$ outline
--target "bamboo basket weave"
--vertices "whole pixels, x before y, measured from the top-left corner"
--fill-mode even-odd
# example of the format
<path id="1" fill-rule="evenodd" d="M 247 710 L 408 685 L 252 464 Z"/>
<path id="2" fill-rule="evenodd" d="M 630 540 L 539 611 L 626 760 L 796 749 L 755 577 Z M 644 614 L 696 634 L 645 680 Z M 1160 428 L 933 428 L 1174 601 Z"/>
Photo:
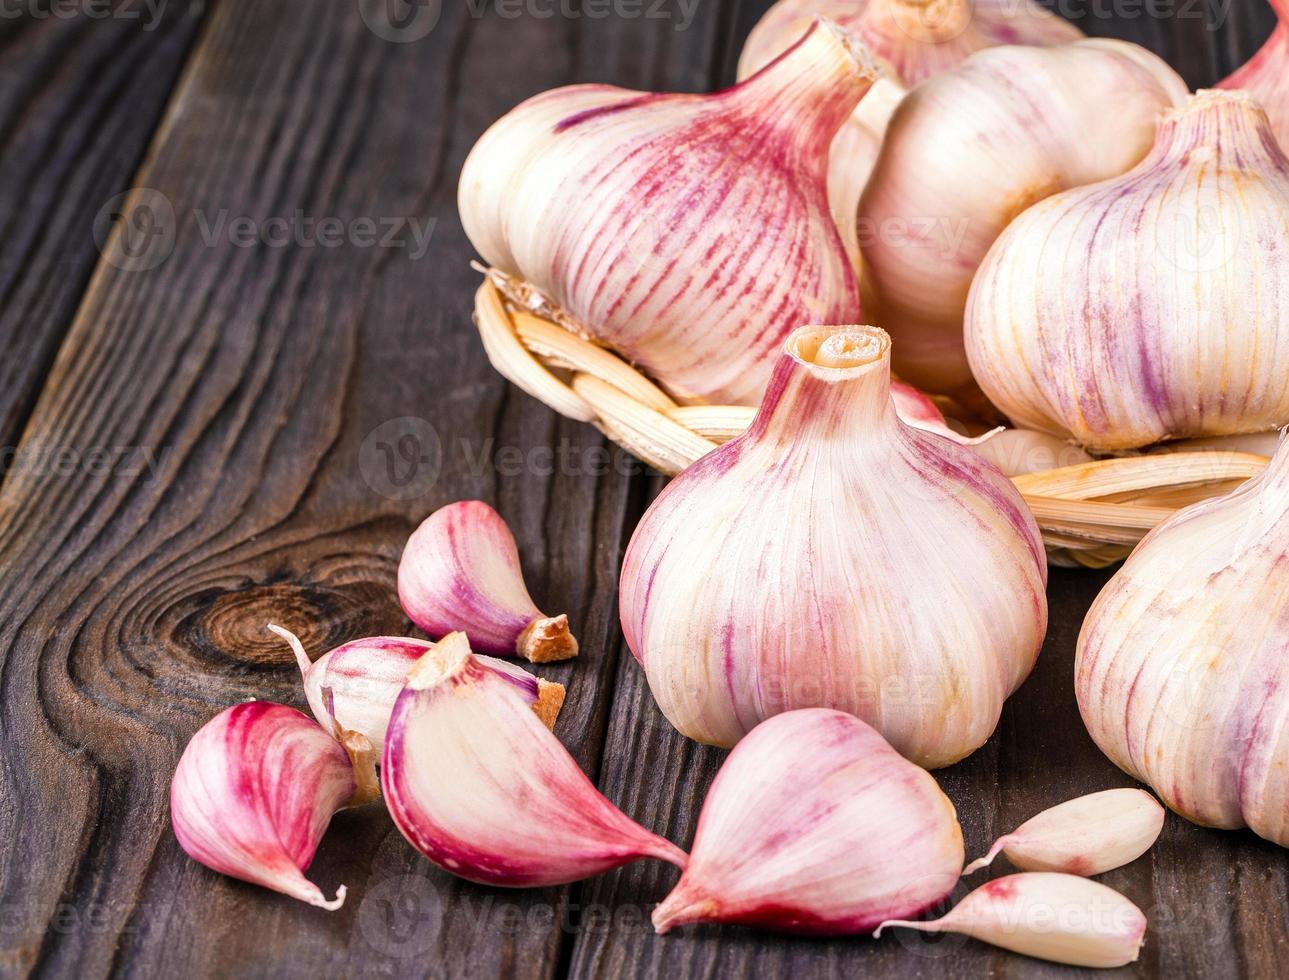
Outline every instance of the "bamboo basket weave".
<path id="1" fill-rule="evenodd" d="M 594 343 L 529 288 L 497 270 L 475 267 L 486 275 L 475 297 L 474 320 L 493 368 L 518 387 L 568 418 L 592 424 L 616 443 L 665 475 L 673 476 L 710 451 L 741 433 L 751 422 L 756 409 L 742 406 L 682 406 L 614 352 Z M 1148 531 L 1183 506 L 1226 492 L 1263 470 L 1267 457 L 1241 452 L 1201 451 L 1105 459 L 1011 478 L 1035 516 L 1047 546 L 1061 557 L 1091 567 L 1103 567 L 1123 558 Z"/>

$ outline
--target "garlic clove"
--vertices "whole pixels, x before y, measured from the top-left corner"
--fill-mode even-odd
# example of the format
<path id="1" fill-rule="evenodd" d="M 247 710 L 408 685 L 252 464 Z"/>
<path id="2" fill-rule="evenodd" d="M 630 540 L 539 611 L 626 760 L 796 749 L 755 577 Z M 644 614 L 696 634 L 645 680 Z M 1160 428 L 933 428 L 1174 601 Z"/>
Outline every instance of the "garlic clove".
<path id="1" fill-rule="evenodd" d="M 1126 865 L 1144 854 L 1156 841 L 1162 829 L 1165 816 L 1164 808 L 1149 794 L 1137 789 L 1125 788 L 1104 791 L 1073 799 L 1041 812 L 1010 833 L 998 839 L 985 856 L 970 864 L 963 871 L 964 876 L 989 865 L 999 852 L 1003 853 L 1014 866 L 1025 871 L 1047 871 L 1092 876 Z"/>
<path id="2" fill-rule="evenodd" d="M 343 904 L 345 889 L 343 885 L 330 902 L 304 874 L 334 812 L 346 806 L 368 802 L 363 787 L 374 785 L 374 757 L 362 739 L 351 739 L 345 748 L 304 714 L 283 705 L 257 701 L 232 706 L 213 718 L 194 735 L 181 756 L 171 786 L 171 820 L 177 840 L 189 857 L 214 870 L 276 891 L 331 911 Z M 356 766 L 364 775 L 356 781 Z"/>
<path id="3" fill-rule="evenodd" d="M 719 772 L 704 802 L 689 862 L 677 886 L 652 914 L 656 932 L 663 933 L 682 924 L 702 922 L 735 923 L 803 933 L 833 935 L 866 932 L 888 917 L 914 914 L 939 902 L 952 891 L 961 867 L 964 846 L 953 806 L 928 773 L 900 757 L 872 728 L 850 715 L 824 708 L 787 712 L 762 723 L 737 745 Z"/>
<path id="4" fill-rule="evenodd" d="M 1026 872 L 998 878 L 971 892 L 944 917 L 933 921 L 887 921 L 873 933 L 879 937 L 885 928 L 898 926 L 925 932 L 955 932 L 1025 955 L 1075 966 L 1113 968 L 1136 961 L 1147 925 L 1145 915 L 1125 897 L 1103 885 L 1079 876 L 1043 872 Z"/>
<path id="5" fill-rule="evenodd" d="M 1216 87 L 1222 89 L 1245 90 L 1253 94 L 1267 111 L 1282 148 L 1289 154 L 1289 0 L 1269 0 L 1278 20 L 1277 27 L 1265 45 L 1250 62 Z"/>
<path id="6" fill-rule="evenodd" d="M 433 637 L 456 631 L 466 632 L 476 649 L 499 656 L 520 656 L 532 662 L 546 662 L 576 657 L 579 645 L 569 631 L 567 616 L 546 617 L 534 604 L 524 583 L 515 539 L 499 513 L 481 501 L 462 501 L 443 507 L 427 517 L 407 541 L 398 571 L 398 592 L 403 609 L 417 626 Z"/>
<path id="7" fill-rule="evenodd" d="M 685 852 L 630 820 L 600 794 L 542 720 L 538 679 L 511 665 L 508 673 L 490 669 L 471 653 L 464 634 L 454 632 L 437 643 L 413 668 L 391 716 L 381 768 L 382 787 L 390 814 L 403 836 L 436 865 L 458 876 L 485 884 L 515 887 L 536 887 L 575 881 L 640 858 L 653 857 L 684 867 Z"/>

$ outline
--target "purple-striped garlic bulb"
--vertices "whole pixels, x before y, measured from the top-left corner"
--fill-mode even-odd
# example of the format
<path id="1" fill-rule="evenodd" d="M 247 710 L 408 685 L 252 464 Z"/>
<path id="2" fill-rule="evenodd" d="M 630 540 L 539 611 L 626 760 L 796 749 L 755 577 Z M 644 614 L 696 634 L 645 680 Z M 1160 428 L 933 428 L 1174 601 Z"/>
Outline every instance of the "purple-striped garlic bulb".
<path id="1" fill-rule="evenodd" d="M 839 28 L 821 20 L 781 59 L 741 85 L 708 96 L 643 93 L 602 85 L 559 88 L 528 100 L 498 121 L 479 139 L 464 165 L 458 193 L 459 210 L 469 239 L 488 263 L 524 284 L 513 298 L 530 305 L 554 304 L 545 311 L 618 351 L 683 400 L 753 405 L 762 393 L 782 338 L 802 320 L 858 318 L 860 303 L 854 270 L 829 213 L 826 179 L 828 145 L 877 76 L 864 55 Z"/>
<path id="2" fill-rule="evenodd" d="M 895 341 L 895 371 L 906 381 L 928 391 L 951 394 L 967 402 L 979 399 L 963 344 L 963 316 L 973 276 L 990 247 L 1017 214 L 1054 193 L 1121 174 L 1142 159 L 1150 149 L 1161 111 L 1186 99 L 1186 84 L 1161 60 L 1138 46 L 1099 38 L 1051 48 L 1003 47 L 979 52 L 953 71 L 936 76 L 914 90 L 897 108 L 859 207 L 868 316 L 890 332 Z"/>
<path id="3" fill-rule="evenodd" d="M 1170 808 L 1200 825 L 1222 828 L 1248 827 L 1264 838 L 1289 847 L 1289 688 L 1285 682 L 1289 662 L 1289 445 L 1284 442 L 1266 471 L 1229 494 L 1186 507 L 1149 534 L 1100 593 L 1086 617 L 1076 647 L 1075 688 L 1083 720 L 1100 749 L 1125 772 L 1151 786 Z"/>
<path id="4" fill-rule="evenodd" d="M 673 480 L 646 512 L 630 541 L 620 582 L 620 609 L 625 638 L 643 668 L 660 709 L 679 731 L 699 741 L 730 747 L 761 721 L 784 711 L 812 707 L 840 708 L 873 725 L 901 754 L 927 768 L 949 765 L 981 746 L 997 724 L 1003 702 L 1030 672 L 1046 629 L 1046 564 L 1037 525 L 1011 482 L 972 449 L 905 424 L 897 417 L 890 398 L 890 339 L 873 326 L 804 327 L 790 336 L 756 419 L 745 433 L 704 457 Z"/>
<path id="5" fill-rule="evenodd" d="M 472 654 L 464 634 L 455 633 L 439 641 L 412 669 L 391 716 L 381 767 L 381 785 L 394 824 L 416 849 L 444 870 L 472 881 L 497 886 L 534 887 L 571 882 L 648 856 L 685 867 L 685 852 L 633 822 L 599 792 L 541 718 L 543 690 L 535 677 L 514 666 L 505 671 Z"/>
<path id="6" fill-rule="evenodd" d="M 1236 89 L 1249 91 L 1260 101 L 1267 112 L 1282 147 L 1289 153 L 1289 0 L 1269 0 L 1278 20 L 1278 25 L 1265 46 L 1244 66 L 1217 86 L 1222 89 Z"/>
<path id="7" fill-rule="evenodd" d="M 1021 215 L 993 247 L 975 279 L 968 308 L 966 341 L 974 374 L 991 401 L 1020 425 L 1067 437 L 1094 451 L 1127 450 L 1166 440 L 1267 431 L 1289 422 L 1289 171 L 1289 160 L 1279 147 L 1264 111 L 1244 92 L 1203 91 L 1164 118 L 1150 156 L 1123 176 L 1054 196 Z"/>
<path id="8" fill-rule="evenodd" d="M 177 840 L 190 857 L 215 871 L 268 888 L 330 911 L 343 905 L 345 888 L 341 885 L 334 900 L 327 901 L 318 887 L 303 876 L 334 813 L 347 806 L 359 805 L 375 798 L 374 752 L 361 736 L 345 739 L 345 745 L 295 708 L 254 700 L 230 707 L 206 723 L 191 739 L 180 758 L 171 786 L 171 820 Z"/>
<path id="9" fill-rule="evenodd" d="M 687 923 L 720 922 L 820 935 L 867 933 L 887 919 L 917 914 L 948 897 L 960 875 L 964 853 L 962 836 L 953 805 L 930 774 L 902 758 L 869 725 L 841 711 L 809 709 L 783 713 L 760 724 L 737 746 L 721 768 L 704 802 L 689 862 L 677 886 L 655 910 L 651 919 L 660 934 Z"/>
<path id="10" fill-rule="evenodd" d="M 408 540 L 400 562 L 397 584 L 401 606 L 412 622 L 431 636 L 440 637 L 456 631 L 465 632 L 477 650 L 500 656 L 519 656 L 536 663 L 576 657 L 578 646 L 564 614 L 548 617 L 536 607 L 525 585 L 516 542 L 502 516 L 482 501 L 462 501 L 444 506 L 426 518 Z"/>

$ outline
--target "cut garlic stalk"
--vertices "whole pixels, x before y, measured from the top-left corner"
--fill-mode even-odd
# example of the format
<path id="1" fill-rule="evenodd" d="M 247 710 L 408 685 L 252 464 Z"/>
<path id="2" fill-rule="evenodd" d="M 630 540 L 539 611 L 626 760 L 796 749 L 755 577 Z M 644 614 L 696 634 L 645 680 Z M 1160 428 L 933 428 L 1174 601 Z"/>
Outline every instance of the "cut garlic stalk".
<path id="1" fill-rule="evenodd" d="M 735 923 L 810 934 L 836 935 L 866 932 L 888 917 L 914 914 L 943 900 L 952 891 L 961 867 L 964 846 L 953 806 L 928 773 L 900 757 L 872 728 L 852 716 L 833 710 L 813 709 L 783 713 L 761 724 L 737 746 L 720 770 L 704 802 L 689 863 L 676 887 L 652 914 L 659 934 L 689 922 Z"/>
<path id="2" fill-rule="evenodd" d="M 255 700 L 226 709 L 201 728 L 187 745 L 176 769 L 171 788 L 171 818 L 176 838 L 188 856 L 213 870 L 263 886 L 330 911 L 342 906 L 346 889 L 342 885 L 331 902 L 304 875 L 333 814 L 344 806 L 365 803 L 372 798 L 360 788 L 375 785 L 373 752 L 364 738 L 348 738 L 344 747 L 315 722 L 293 708 Z M 361 779 L 354 778 L 357 767 L 364 771 Z"/>
<path id="3" fill-rule="evenodd" d="M 631 821 L 596 790 L 576 762 L 540 720 L 538 680 L 515 667 L 509 675 L 489 669 L 471 654 L 465 634 L 455 633 L 440 640 L 413 668 L 391 716 L 381 770 L 382 787 L 393 822 L 410 842 L 435 864 L 460 877 L 490 885 L 535 887 L 575 881 L 646 856 L 685 866 L 685 852 Z"/>
<path id="4" fill-rule="evenodd" d="M 535 606 L 524 583 L 514 536 L 498 513 L 482 501 L 461 501 L 444 507 L 427 517 L 408 540 L 398 570 L 398 591 L 403 610 L 418 627 L 435 637 L 464 630 L 475 647 L 487 653 L 504 656 L 519 656 L 536 663 L 576 657 L 579 645 L 569 631 L 567 616 L 547 617 Z"/>
<path id="5" fill-rule="evenodd" d="M 806 319 L 852 320 L 860 315 L 858 284 L 841 238 L 830 220 L 826 179 L 828 145 L 877 76 L 865 57 L 835 25 L 821 21 L 778 61 L 742 84 L 708 96 L 635 92 L 603 85 L 574 86 L 537 95 L 509 113 L 483 135 L 464 164 L 458 195 L 459 211 L 469 239 L 487 262 L 536 291 L 517 298 L 531 306 L 542 297 L 554 307 L 549 314 L 614 349 L 684 401 L 754 404 L 766 382 L 778 347 L 790 329 Z"/>
<path id="6" fill-rule="evenodd" d="M 1144 854 L 1156 841 L 1163 827 L 1165 812 L 1153 796 L 1141 790 L 1125 788 L 1104 791 L 1070 800 L 1042 812 L 996 841 L 986 855 L 966 867 L 962 874 L 967 875 L 989 865 L 1001 851 L 1016 868 L 1028 871 L 1047 871 L 1092 876 L 1126 865 Z"/>
<path id="7" fill-rule="evenodd" d="M 889 391 L 890 338 L 876 327 L 806 327 L 792 334 L 757 417 L 747 432 L 704 457 L 673 480 L 643 516 L 628 547 L 619 586 L 623 631 L 665 716 L 684 734 L 699 741 L 730 747 L 763 719 L 796 708 L 837 707 L 870 722 L 904 756 L 926 767 L 948 766 L 980 746 L 995 728 L 1004 700 L 1030 672 L 1046 627 L 1045 562 L 1038 528 L 1012 483 L 971 449 L 907 425 L 896 416 Z"/>
<path id="8" fill-rule="evenodd" d="M 1264 431 L 1289 421 L 1289 346 L 1281 342 L 1289 328 L 1289 160 L 1277 145 L 1264 112 L 1246 93 L 1206 91 L 1164 118 L 1152 154 L 1125 176 L 1051 197 L 1016 219 L 989 253 L 972 286 L 967 324 L 967 346 L 975 376 L 990 399 L 1020 425 L 1069 437 L 1094 451 L 1136 449 L 1162 440 Z"/>
<path id="9" fill-rule="evenodd" d="M 1136 961 L 1147 923 L 1143 913 L 1126 898 L 1102 884 L 1069 874 L 1026 872 L 996 879 L 971 892 L 944 917 L 933 921 L 887 921 L 873 934 L 879 937 L 884 929 L 898 926 L 925 932 L 951 932 L 963 934 L 1026 956 L 1077 966 L 1109 969 Z"/>
<path id="10" fill-rule="evenodd" d="M 906 382 L 970 402 L 975 387 L 963 345 L 963 313 L 974 273 L 998 235 L 1027 207 L 1059 191 L 1124 173 L 1149 151 L 1161 111 L 1186 99 L 1186 85 L 1162 60 L 1134 45 L 1099 38 L 1051 48 L 1005 47 L 979 52 L 953 71 L 936 76 L 914 90 L 897 109 L 860 206 L 860 227 L 868 232 L 864 252 L 869 317 L 889 330 L 895 341 L 895 370 Z"/>
<path id="11" fill-rule="evenodd" d="M 1253 94 L 1267 111 L 1282 147 L 1289 155 L 1289 0 L 1269 0 L 1278 20 L 1278 26 L 1266 44 L 1247 65 L 1219 84 L 1218 88 L 1246 90 Z"/>

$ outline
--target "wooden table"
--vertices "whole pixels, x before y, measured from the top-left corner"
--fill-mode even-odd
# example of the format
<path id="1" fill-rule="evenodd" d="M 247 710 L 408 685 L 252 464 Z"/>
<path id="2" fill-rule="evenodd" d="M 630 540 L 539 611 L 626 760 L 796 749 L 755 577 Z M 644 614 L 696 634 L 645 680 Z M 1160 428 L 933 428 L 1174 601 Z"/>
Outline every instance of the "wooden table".
<path id="1" fill-rule="evenodd" d="M 338 815 L 310 872 L 328 893 L 348 884 L 345 908 L 330 914 L 209 872 L 183 855 L 169 829 L 168 787 L 177 756 L 192 733 L 220 708 L 250 696 L 303 704 L 290 651 L 263 629 L 272 620 L 296 629 L 315 656 L 351 637 L 409 631 L 393 587 L 403 540 L 432 508 L 468 496 L 492 501 L 513 525 L 538 602 L 570 613 L 584 651 L 577 661 L 542 671 L 570 688 L 557 732 L 605 793 L 636 819 L 684 846 L 722 753 L 687 742 L 662 720 L 619 633 L 615 602 L 618 565 L 633 525 L 662 482 L 584 426 L 560 419 L 492 373 L 468 319 L 476 279 L 455 210 L 455 181 L 467 150 L 492 119 L 533 92 L 579 80 L 650 89 L 707 90 L 731 80 L 741 41 L 766 5 L 716 0 L 654 8 L 667 16 L 630 19 L 600 7 L 428 2 L 415 6 L 336 0 L 169 0 L 156 15 L 140 0 L 79 0 L 50 17 L 48 0 L 31 0 L 0 19 L 0 336 L 0 436 L 6 472 L 0 492 L 0 730 L 4 760 L 0 804 L 0 969 L 4 976 L 621 976 L 995 976 L 1065 972 L 960 939 L 803 940 L 704 927 L 655 938 L 647 914 L 676 879 L 674 868 L 648 861 L 569 888 L 507 893 L 457 882 L 415 855 L 378 806 Z M 1246 834 L 1204 831 L 1172 817 L 1152 855 L 1103 879 L 1146 909 L 1152 926 L 1136 974 L 1166 976 L 1282 975 L 1288 946 L 1286 852 Z M 1071 690 L 1073 645 L 1084 611 L 1108 575 L 1057 570 L 1051 578 L 1052 628 L 1035 674 L 1008 704 L 995 737 L 969 760 L 938 775 L 959 808 L 970 853 L 1041 808 L 1084 792 L 1128 783 L 1082 731 Z M 1215 31 L 1212 4 L 1178 0 L 1176 17 L 1148 17 L 1152 4 L 1126 0 L 1116 20 L 1099 4 L 1068 1 L 1086 31 L 1141 41 L 1181 68 L 1192 85 L 1210 84 L 1249 55 L 1272 27 L 1260 0 L 1237 0 Z"/>

